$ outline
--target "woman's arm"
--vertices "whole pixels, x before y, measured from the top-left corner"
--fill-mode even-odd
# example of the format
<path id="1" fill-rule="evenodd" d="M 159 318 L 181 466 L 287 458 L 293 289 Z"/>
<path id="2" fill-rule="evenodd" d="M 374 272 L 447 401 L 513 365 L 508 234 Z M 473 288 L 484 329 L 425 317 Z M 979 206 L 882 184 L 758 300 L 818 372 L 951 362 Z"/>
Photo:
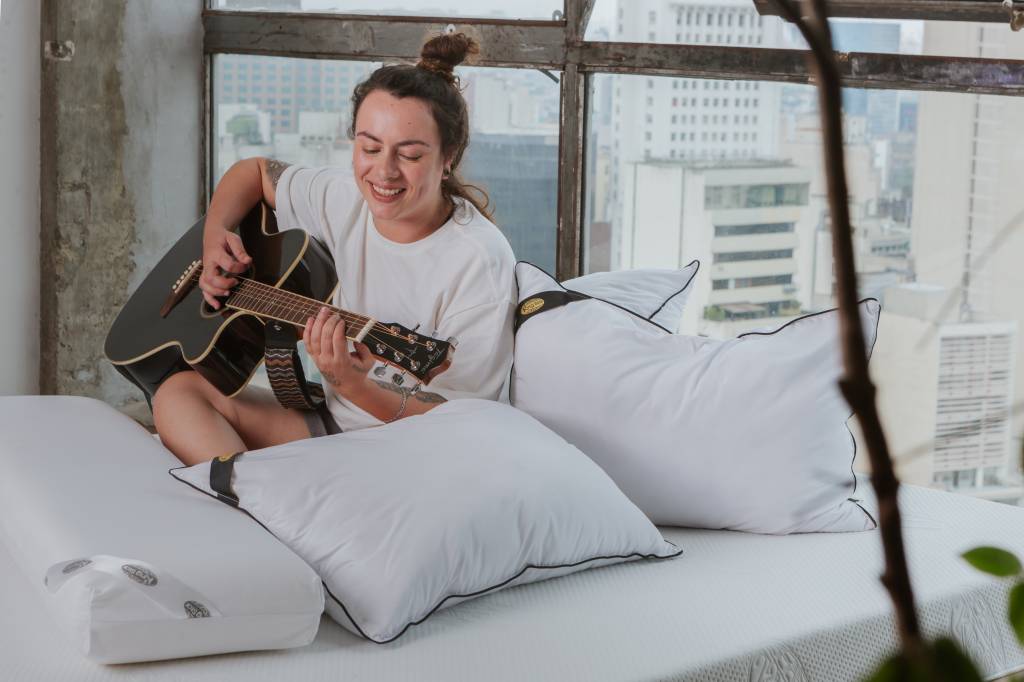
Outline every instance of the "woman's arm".
<path id="1" fill-rule="evenodd" d="M 254 157 L 239 161 L 232 165 L 217 184 L 206 215 L 203 234 L 203 271 L 200 277 L 199 286 L 207 303 L 216 310 L 220 307 L 220 302 L 214 297 L 227 295 L 237 281 L 230 275 L 244 272 L 251 263 L 251 257 L 246 253 L 240 236 L 232 230 L 261 199 L 272 208 L 276 208 L 276 187 L 281 174 L 288 165 L 272 159 Z"/>
<path id="2" fill-rule="evenodd" d="M 368 375 L 376 360 L 363 343 L 355 343 L 356 352 L 348 352 L 345 324 L 337 314 L 330 315 L 327 308 L 322 308 L 316 318 L 309 318 L 303 332 L 303 338 L 307 351 L 325 379 L 336 392 L 381 421 L 387 422 L 404 417 L 424 413 L 446 401 L 438 394 L 400 387 L 390 383 L 371 379 Z"/>

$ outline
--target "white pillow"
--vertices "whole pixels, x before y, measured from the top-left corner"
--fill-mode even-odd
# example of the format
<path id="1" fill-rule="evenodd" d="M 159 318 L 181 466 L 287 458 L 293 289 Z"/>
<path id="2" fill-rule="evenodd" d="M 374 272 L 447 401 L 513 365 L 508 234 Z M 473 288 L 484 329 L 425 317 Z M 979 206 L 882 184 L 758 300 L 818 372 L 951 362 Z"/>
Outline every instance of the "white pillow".
<path id="1" fill-rule="evenodd" d="M 691 285 L 699 269 L 699 261 L 694 260 L 682 269 L 661 269 L 651 268 L 594 273 L 564 281 L 562 285 L 565 289 L 585 294 L 593 298 L 601 299 L 626 309 L 672 332 L 678 330 L 686 302 L 692 290 Z"/>
<path id="2" fill-rule="evenodd" d="M 233 461 L 232 487 L 243 509 L 316 568 L 328 590 L 327 612 L 344 628 L 379 643 L 391 641 L 438 610 L 491 591 L 636 558 L 666 558 L 680 554 L 592 461 L 528 415 L 500 402 L 469 399 L 449 401 L 428 412 L 379 427 L 295 442 L 246 453 Z M 172 471 L 177 478 L 211 495 L 210 475 L 219 464 L 208 463 Z"/>
<path id="3" fill-rule="evenodd" d="M 871 515 L 851 499 L 857 482 L 852 471 L 855 444 L 846 424 L 850 411 L 835 383 L 842 372 L 836 311 L 804 316 L 773 332 L 723 340 L 670 334 L 643 319 L 599 300 L 578 300 L 559 307 L 538 304 L 537 293 L 562 290 L 556 281 L 538 268 L 521 262 L 517 267 L 521 310 L 538 310 L 518 327 L 511 385 L 511 403 L 539 419 L 594 459 L 654 523 L 769 533 L 866 530 L 876 526 Z M 869 345 L 873 345 L 880 308 L 876 299 L 866 299 L 859 305 Z"/>
<path id="4" fill-rule="evenodd" d="M 212 500 L 200 498 L 167 476 L 168 468 L 181 463 L 137 423 L 96 399 L 65 396 L 0 397 L 0 536 L 41 600 L 83 653 L 99 663 L 122 663 L 307 645 L 316 636 L 325 600 L 320 580 L 307 564 L 251 520 Z"/>

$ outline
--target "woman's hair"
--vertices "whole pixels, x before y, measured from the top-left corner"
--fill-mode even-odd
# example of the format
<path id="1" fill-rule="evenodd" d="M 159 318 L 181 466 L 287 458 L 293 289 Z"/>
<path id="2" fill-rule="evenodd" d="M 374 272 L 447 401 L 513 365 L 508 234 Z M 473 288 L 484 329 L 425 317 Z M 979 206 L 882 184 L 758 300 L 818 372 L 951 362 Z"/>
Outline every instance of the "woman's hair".
<path id="1" fill-rule="evenodd" d="M 458 166 L 469 141 L 469 121 L 466 103 L 459 87 L 459 79 L 453 73 L 454 67 L 479 51 L 478 43 L 463 33 L 452 33 L 429 39 L 422 47 L 419 61 L 415 66 L 402 64 L 381 67 L 356 86 L 352 96 L 352 120 L 348 136 L 354 140 L 356 115 L 365 97 L 375 90 L 383 90 L 397 98 L 414 97 L 425 101 L 429 106 L 440 134 L 442 157 L 451 158 L 450 175 L 441 184 L 442 197 L 450 201 L 454 197 L 460 197 L 471 203 L 490 220 L 492 216 L 488 209 L 490 201 L 485 191 L 478 187 L 464 183 L 458 173 Z"/>

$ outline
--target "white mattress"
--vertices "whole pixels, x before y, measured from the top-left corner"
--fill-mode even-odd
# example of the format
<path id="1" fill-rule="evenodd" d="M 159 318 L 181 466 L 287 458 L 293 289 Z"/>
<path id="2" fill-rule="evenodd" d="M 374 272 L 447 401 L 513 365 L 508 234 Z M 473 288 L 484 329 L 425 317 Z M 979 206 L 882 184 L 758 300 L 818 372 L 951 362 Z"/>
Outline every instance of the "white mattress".
<path id="1" fill-rule="evenodd" d="M 439 612 L 392 644 L 378 645 L 352 636 L 325 618 L 313 645 L 288 651 L 225 655 L 168 662 L 104 667 L 85 660 L 59 634 L 5 551 L 0 546 L 0 679 L 102 681 L 346 680 L 531 681 L 554 680 L 802 680 L 813 681 L 856 680 L 896 642 L 889 601 L 877 578 L 882 566 L 878 532 L 775 537 L 729 532 L 665 528 L 665 537 L 685 549 L 685 555 L 672 561 L 621 564 L 500 592 Z M 959 553 L 978 544 L 996 544 L 1024 555 L 1024 510 L 926 489 L 904 487 L 903 508 L 911 570 L 926 634 L 951 633 L 967 645 L 989 679 L 1024 667 L 1024 656 L 1006 622 L 1007 584 L 976 572 L 959 559 Z M 858 492 L 868 493 L 864 480 Z"/>

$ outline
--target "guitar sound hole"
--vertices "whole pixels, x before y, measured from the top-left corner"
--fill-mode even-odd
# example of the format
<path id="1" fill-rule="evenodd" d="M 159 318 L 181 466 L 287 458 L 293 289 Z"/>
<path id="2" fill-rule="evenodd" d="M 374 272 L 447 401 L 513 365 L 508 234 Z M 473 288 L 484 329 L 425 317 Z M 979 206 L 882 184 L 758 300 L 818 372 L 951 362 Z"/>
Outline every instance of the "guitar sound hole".
<path id="1" fill-rule="evenodd" d="M 223 304 L 224 298 L 220 298 L 222 305 L 219 310 L 215 310 L 207 303 L 205 299 L 201 299 L 200 312 L 200 316 L 206 319 L 210 319 L 220 317 L 227 317 L 231 311 Z"/>

